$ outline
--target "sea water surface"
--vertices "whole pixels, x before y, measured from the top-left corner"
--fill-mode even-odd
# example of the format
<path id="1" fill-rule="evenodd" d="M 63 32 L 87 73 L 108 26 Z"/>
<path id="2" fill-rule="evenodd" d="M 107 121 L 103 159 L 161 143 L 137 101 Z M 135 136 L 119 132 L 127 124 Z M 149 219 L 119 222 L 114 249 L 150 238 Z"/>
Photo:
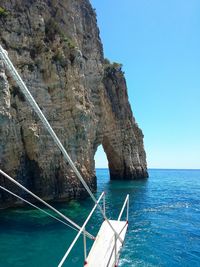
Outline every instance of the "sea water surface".
<path id="1" fill-rule="evenodd" d="M 150 178 L 140 181 L 109 181 L 109 174 L 107 169 L 97 169 L 98 185 L 97 197 L 101 191 L 106 191 L 107 209 L 107 216 L 113 219 L 117 218 L 125 197 L 129 192 L 130 196 L 129 226 L 119 265 L 121 267 L 136 266 L 134 267 L 152 266 L 178 266 L 182 267 L 187 266 L 200 266 L 200 170 L 164 170 L 153 169 L 149 170 Z M 17 208 L 4 211 L 0 211 L 0 267 L 56 267 L 77 233 L 38 211 L 31 208 Z M 82 201 L 71 201 L 70 203 L 54 204 L 57 208 L 79 224 L 83 223 L 93 205 L 92 201 L 89 199 Z M 83 266 L 83 239 L 81 238 L 66 261 L 65 267 L 76 267 Z M 96 212 L 87 228 L 89 232 L 96 233 L 102 221 L 101 215 Z M 88 240 L 88 248 L 92 245 Z"/>

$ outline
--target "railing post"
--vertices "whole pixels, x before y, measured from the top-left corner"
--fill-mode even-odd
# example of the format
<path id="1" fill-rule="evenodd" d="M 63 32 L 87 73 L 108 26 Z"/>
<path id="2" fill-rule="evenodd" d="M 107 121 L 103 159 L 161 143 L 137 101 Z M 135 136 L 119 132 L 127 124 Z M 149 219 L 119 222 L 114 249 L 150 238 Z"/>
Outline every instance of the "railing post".
<path id="1" fill-rule="evenodd" d="M 114 251 L 115 249 L 115 257 L 114 266 L 116 266 L 117 260 L 117 238 L 116 234 L 114 234 L 115 242 L 114 247 L 115 245 Z"/>
<path id="2" fill-rule="evenodd" d="M 83 237 L 84 251 L 84 264 L 86 264 L 87 254 L 87 248 L 86 239 L 85 230 L 85 226 L 83 232 Z"/>
<path id="3" fill-rule="evenodd" d="M 100 201 L 103 196 L 103 193 L 102 193 L 98 200 L 97 201 L 97 202 L 94 206 L 84 223 L 76 236 L 70 246 L 60 262 L 58 266 L 58 267 L 62 267 L 66 259 L 74 246 L 78 239 L 80 235 L 84 230 L 89 220 L 94 212 L 96 208 L 99 204 Z M 86 247 L 86 242 L 85 244 L 85 249 Z"/>
<path id="4" fill-rule="evenodd" d="M 129 215 L 129 196 L 128 194 L 127 207 L 127 217 L 126 215 L 127 219 L 126 219 L 128 223 Z"/>
<path id="5" fill-rule="evenodd" d="M 128 220 L 129 206 L 129 194 L 127 195 L 122 208 L 118 217 L 118 221 L 120 221 L 125 208 L 127 205 L 127 222 Z"/>
<path id="6" fill-rule="evenodd" d="M 103 213 L 105 217 L 106 215 L 106 208 L 105 197 L 105 193 L 104 191 L 103 202 Z"/>

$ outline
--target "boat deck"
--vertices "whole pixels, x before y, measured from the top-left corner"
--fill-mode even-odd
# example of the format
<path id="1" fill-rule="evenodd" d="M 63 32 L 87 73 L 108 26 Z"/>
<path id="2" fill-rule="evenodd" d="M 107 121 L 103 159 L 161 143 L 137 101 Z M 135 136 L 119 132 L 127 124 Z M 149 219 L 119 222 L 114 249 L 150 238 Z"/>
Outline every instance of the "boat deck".
<path id="1" fill-rule="evenodd" d="M 116 246 L 115 245 L 115 236 L 113 231 L 109 225 L 106 221 L 104 221 L 98 233 L 94 243 L 90 251 L 85 263 L 84 267 L 113 267 L 117 265 L 117 263 L 119 256 L 120 251 L 123 245 L 119 239 L 117 239 Z M 122 241 L 124 241 L 128 226 L 128 225 L 127 221 L 123 221 L 109 220 L 109 221 L 115 230 L 119 235 Z"/>

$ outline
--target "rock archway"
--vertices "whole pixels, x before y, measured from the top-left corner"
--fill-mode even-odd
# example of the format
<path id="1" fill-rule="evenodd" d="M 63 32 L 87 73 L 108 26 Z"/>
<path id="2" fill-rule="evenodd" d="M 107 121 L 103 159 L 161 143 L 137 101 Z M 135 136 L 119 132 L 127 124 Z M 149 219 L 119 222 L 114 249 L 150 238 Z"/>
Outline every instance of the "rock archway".
<path id="1" fill-rule="evenodd" d="M 117 179 L 128 180 L 148 177 L 146 161 L 146 155 L 143 143 L 143 134 L 141 130 L 138 126 L 132 113 L 128 99 L 126 83 L 124 76 L 120 68 L 112 65 L 105 67 L 103 80 L 104 90 L 101 91 L 101 98 L 102 114 L 100 128 L 101 126 L 102 144 L 108 159 L 110 175 L 110 179 Z"/>
<path id="2" fill-rule="evenodd" d="M 18 0 L 17 4 L 13 1 L 1 1 L 4 8 L 9 15 L 0 20 L 0 42 L 8 52 L 9 56 L 44 113 L 82 175 L 92 190 L 96 191 L 96 182 L 94 160 L 94 155 L 98 145 L 102 144 L 107 155 L 111 179 L 133 179 L 147 177 L 146 157 L 143 145 L 143 135 L 135 121 L 129 104 L 125 79 L 120 64 L 111 64 L 104 59 L 102 46 L 96 21 L 96 15 L 88 0 L 80 1 L 74 0 L 68 1 L 54 0 L 50 5 L 48 1 L 26 1 Z M 3 65 L 0 61 L 0 164 L 2 169 L 45 199 L 55 200 L 86 197 L 86 192 L 70 168 L 63 160 L 62 156 L 36 116 L 26 102 L 16 85 L 5 70 Z M 0 206 L 11 206 L 17 203 L 15 199 L 0 192 Z M 22 194 L 17 189 L 0 177 L 0 184 L 5 186 L 17 193 Z"/>

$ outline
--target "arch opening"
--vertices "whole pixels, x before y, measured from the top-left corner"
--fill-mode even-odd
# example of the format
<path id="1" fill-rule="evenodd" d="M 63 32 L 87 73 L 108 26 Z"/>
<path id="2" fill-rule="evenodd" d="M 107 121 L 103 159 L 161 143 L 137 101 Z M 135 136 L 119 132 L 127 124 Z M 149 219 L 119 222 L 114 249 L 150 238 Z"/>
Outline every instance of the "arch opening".
<path id="1" fill-rule="evenodd" d="M 107 156 L 101 143 L 97 148 L 94 158 L 95 167 L 96 179 L 97 186 L 99 190 L 101 190 L 103 186 L 103 191 L 104 189 L 105 183 L 109 182 L 110 178 L 109 171 L 109 166 Z"/>
<path id="2" fill-rule="evenodd" d="M 121 153 L 120 148 L 117 144 L 113 143 L 107 136 L 104 136 L 102 143 L 97 148 L 94 159 L 95 165 L 95 169 L 102 168 L 100 169 L 105 168 L 109 170 L 109 177 L 112 181 L 113 180 L 123 179 L 124 173 L 124 161 L 120 158 Z"/>
<path id="3" fill-rule="evenodd" d="M 95 169 L 104 169 L 106 168 L 107 170 L 108 166 L 108 161 L 107 156 L 102 145 L 99 145 L 97 148 L 97 150 L 94 157 L 95 165 Z"/>

